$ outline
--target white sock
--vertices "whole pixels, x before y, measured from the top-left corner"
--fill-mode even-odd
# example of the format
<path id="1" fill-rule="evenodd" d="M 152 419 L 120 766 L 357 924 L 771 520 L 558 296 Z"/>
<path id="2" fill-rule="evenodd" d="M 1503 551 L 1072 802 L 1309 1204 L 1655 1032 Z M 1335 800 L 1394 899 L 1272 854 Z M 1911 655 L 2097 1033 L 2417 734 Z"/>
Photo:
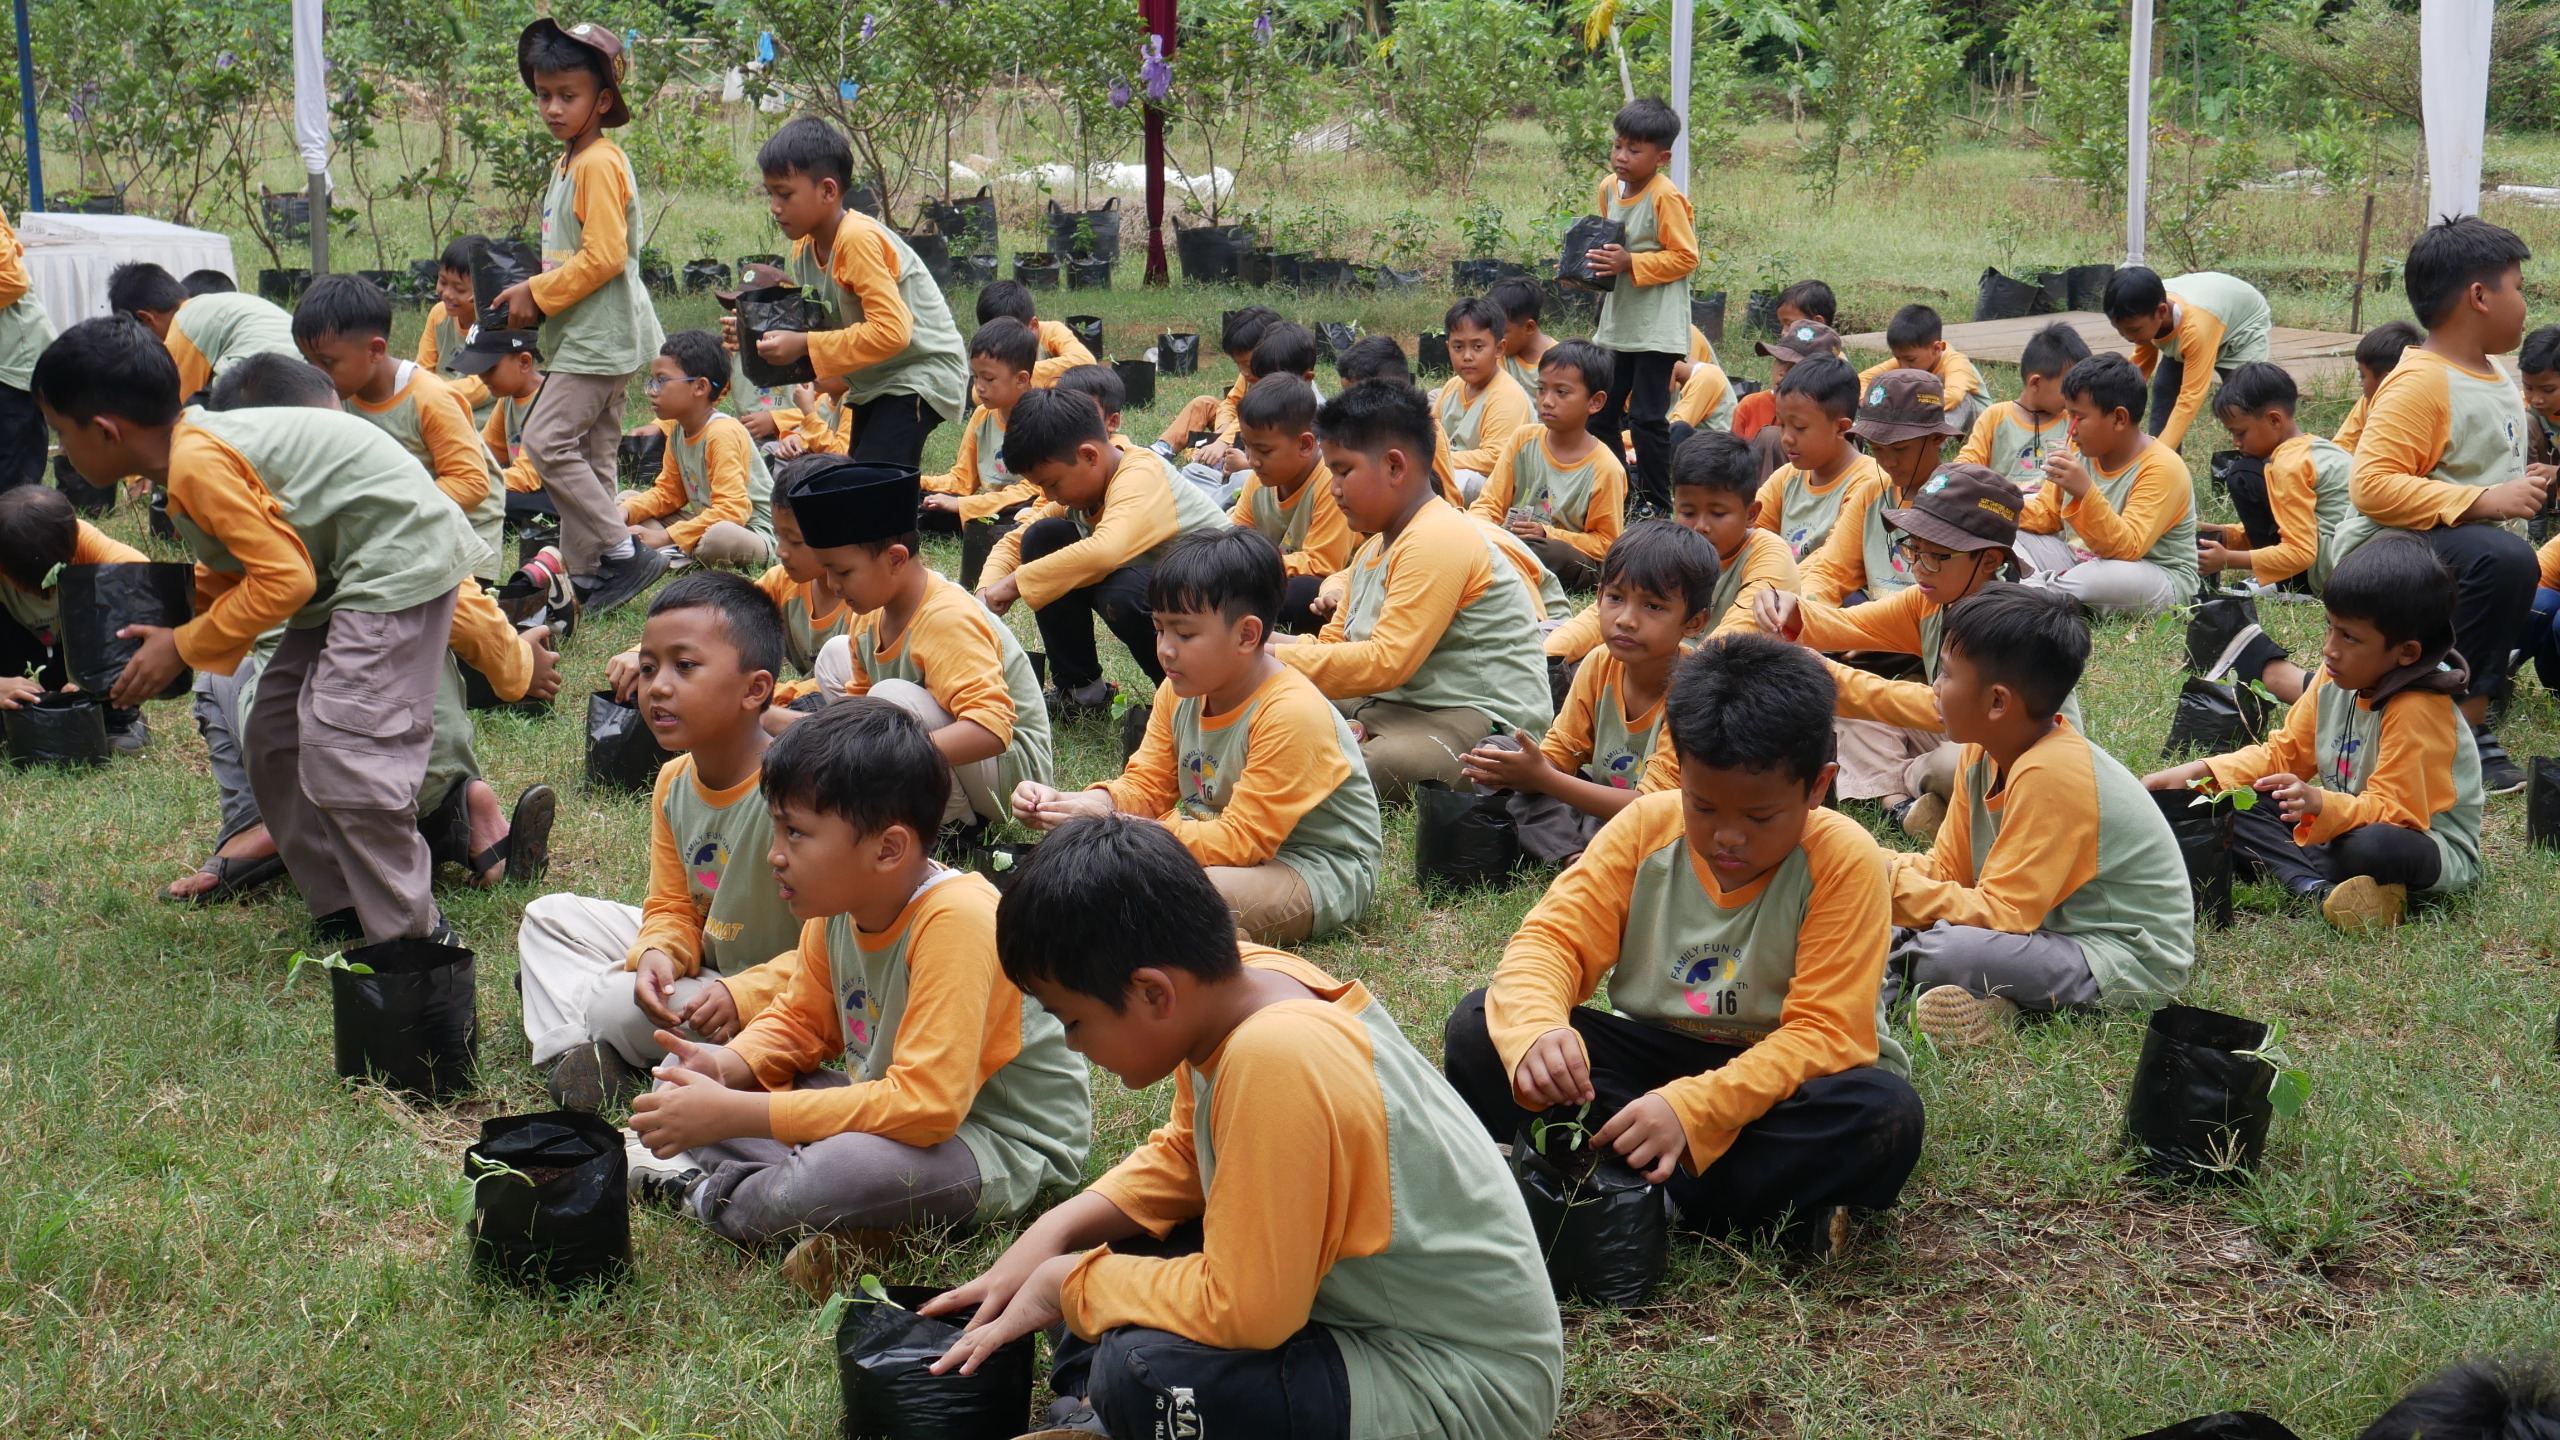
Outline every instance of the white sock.
<path id="1" fill-rule="evenodd" d="M 602 552 L 602 558 L 616 561 L 630 559 L 636 554 L 636 541 L 631 537 L 626 535 L 621 541 Z"/>

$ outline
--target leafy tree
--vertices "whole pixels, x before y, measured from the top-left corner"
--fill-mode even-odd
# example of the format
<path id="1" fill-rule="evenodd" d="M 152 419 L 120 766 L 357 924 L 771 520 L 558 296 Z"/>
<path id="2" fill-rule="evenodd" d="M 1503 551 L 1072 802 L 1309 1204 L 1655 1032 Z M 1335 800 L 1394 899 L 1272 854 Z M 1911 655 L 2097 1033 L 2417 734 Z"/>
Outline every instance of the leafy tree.
<path id="1" fill-rule="evenodd" d="M 1961 51 L 1943 38 L 1941 22 L 1924 0 L 1836 0 L 1826 10 L 1820 0 L 1795 0 L 1794 16 L 1802 34 L 1803 58 L 1790 59 L 1784 67 L 1824 126 L 1803 164 L 1817 193 L 1827 199 L 1837 190 L 1844 158 L 1854 151 L 1862 170 L 1893 182 L 1915 174 L 1936 150 L 1940 134 L 1939 106 L 1961 66 Z"/>
<path id="2" fill-rule="evenodd" d="M 1360 73 L 1374 111 L 1361 127 L 1365 143 L 1415 182 L 1468 187 L 1491 123 L 1517 108 L 1532 104 L 1553 78 L 1558 45 L 1543 12 L 1519 0 L 1409 0 L 1395 9 L 1395 29 L 1371 48 Z"/>

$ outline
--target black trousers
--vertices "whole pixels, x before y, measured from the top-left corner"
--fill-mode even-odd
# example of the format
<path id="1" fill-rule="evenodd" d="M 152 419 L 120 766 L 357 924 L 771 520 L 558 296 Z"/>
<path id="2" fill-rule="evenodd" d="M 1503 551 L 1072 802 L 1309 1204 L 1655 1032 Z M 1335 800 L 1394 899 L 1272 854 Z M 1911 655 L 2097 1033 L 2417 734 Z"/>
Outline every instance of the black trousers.
<path id="1" fill-rule="evenodd" d="M 2294 842 L 2292 828 L 2279 817 L 2273 804 L 2264 803 L 2234 816 L 2234 869 L 2268 876 L 2295 894 L 2315 893 L 2352 877 L 2367 876 L 2382 884 L 2401 884 L 2416 892 L 2435 885 L 2441 874 L 2441 854 L 2427 832 L 2382 822 L 2358 827 L 2323 845 L 2302 846 Z"/>
<path id="2" fill-rule="evenodd" d="M 942 423 L 942 416 L 919 396 L 892 393 L 852 407 L 852 435 L 849 457 L 853 461 L 893 464 L 920 471 L 922 450 L 931 431 Z"/>
<path id="3" fill-rule="evenodd" d="M 0 383 L 0 490 L 42 481 L 47 460 L 50 436 L 36 401 L 29 392 Z"/>
<path id="4" fill-rule="evenodd" d="M 918 517 L 919 529 L 922 533 L 948 536 L 962 534 L 963 523 L 957 512 L 932 508 L 921 508 Z"/>
<path id="5" fill-rule="evenodd" d="M 1810 1080 L 1759 1119 L 1743 1127 L 1732 1146 L 1700 1175 L 1676 1170 L 1666 1187 L 1686 1225 L 1715 1234 L 1766 1233 L 1835 1205 L 1882 1210 L 1894 1205 L 1920 1154 L 1925 1124 L 1921 1099 L 1907 1081 L 1873 1065 Z M 1623 1106 L 1671 1081 L 1721 1068 L 1744 1051 L 1616 1016 L 1587 1006 L 1574 1008 L 1569 1021 L 1584 1044 L 1597 1094 L 1587 1123 L 1594 1129 Z M 1485 1018 L 1485 991 L 1466 995 L 1445 1026 L 1444 1072 L 1496 1139 L 1509 1143 L 1537 1114 L 1516 1104 L 1510 1075 L 1490 1039 Z"/>
<path id="6" fill-rule="evenodd" d="M 2539 576 L 2538 560 L 2529 542 L 2496 524 L 2466 524 L 2409 532 L 2429 545 L 2455 576 L 2454 644 L 2470 667 L 2469 696 L 2499 696 L 2508 692 L 2512 653 L 2526 642 Z"/>
<path id="7" fill-rule="evenodd" d="M 508 491 L 505 498 L 504 526 L 520 531 L 539 528 L 558 529 L 558 511 L 555 503 L 544 489 L 526 492 Z"/>
<path id="8" fill-rule="evenodd" d="M 1671 446 L 1668 422 L 1671 368 L 1686 356 L 1664 352 L 1622 352 L 1617 355 L 1613 382 L 1603 410 L 1588 429 L 1608 447 L 1613 455 L 1625 454 L 1622 431 L 1633 430 L 1637 463 L 1632 495 L 1667 513 L 1671 505 L 1669 474 Z"/>
<path id="9" fill-rule="evenodd" d="M 1325 621 L 1315 616 L 1311 607 L 1321 588 L 1324 577 L 1310 576 L 1289 576 L 1279 616 L 1279 628 L 1292 634 L 1313 635 L 1321 631 Z"/>
<path id="10" fill-rule="evenodd" d="M 1155 657 L 1152 614 L 1147 595 L 1151 565 L 1126 565 L 1094 582 L 1055 598 L 1034 616 L 1049 658 L 1049 677 L 1062 692 L 1088 686 L 1103 677 L 1093 626 L 1097 618 L 1125 645 L 1151 681 L 1162 682 L 1163 672 Z M 1021 560 L 1027 564 L 1066 548 L 1083 539 L 1074 523 L 1060 516 L 1040 520 L 1022 529 Z"/>
<path id="11" fill-rule="evenodd" d="M 2246 456 L 2237 452 L 2221 452 L 2213 457 L 2213 475 L 2226 491 L 2239 517 L 2252 549 L 2265 548 L 2281 543 L 2281 533 L 2268 496 L 2265 459 Z"/>
<path id="12" fill-rule="evenodd" d="M 1523 542 L 1568 591 L 1591 590 L 1597 583 L 1600 567 L 1599 563 L 1559 538 L 1550 536 Z"/>

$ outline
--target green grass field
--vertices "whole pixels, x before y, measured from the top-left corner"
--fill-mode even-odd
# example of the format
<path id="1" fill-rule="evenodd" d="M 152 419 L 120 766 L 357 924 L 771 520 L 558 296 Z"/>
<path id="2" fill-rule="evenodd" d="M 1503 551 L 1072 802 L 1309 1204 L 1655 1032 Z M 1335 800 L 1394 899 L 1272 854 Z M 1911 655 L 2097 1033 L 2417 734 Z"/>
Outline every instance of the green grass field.
<path id="1" fill-rule="evenodd" d="M 1866 1226 L 1846 1259 L 1806 1271 L 1767 1253 L 1682 1240 L 1658 1304 L 1632 1314 L 1571 1309 L 1564 1436 L 2125 1437 L 2203 1410 L 2261 1408 L 2308 1437 L 2351 1435 L 2411 1381 L 2458 1355 L 2547 1343 L 2560 1329 L 2560 1129 L 2552 1124 L 2556 861 L 2524 845 L 2521 797 L 2490 802 L 2487 883 L 2453 907 L 2380 940 L 2348 941 L 2248 890 L 2235 929 L 2205 934 L 2189 1001 L 2274 1022 L 2312 1088 L 2306 1111 L 2278 1125 L 2253 1185 L 2165 1192 L 2128 1179 L 2114 1142 L 2140 1018 L 2056 1022 L 1975 1052 L 1914 1051 L 1932 1133 L 1902 1207 Z M 308 932 L 289 887 L 244 907 L 182 913 L 151 899 L 203 855 L 215 828 L 214 791 L 183 701 L 152 705 L 153 748 L 97 774 L 0 773 L 0 1153 L 12 1197 L 0 1225 L 0 1427 L 44 1436 L 427 1435 L 804 1436 L 835 1434 L 839 1400 L 830 1344 L 775 1265 L 654 1212 L 636 1217 L 637 1277 L 615 1291 L 564 1306 L 487 1288 L 468 1277 L 457 1217 L 460 1154 L 483 1117 L 547 1108 L 512 995 L 513 927 L 532 887 L 441 895 L 480 958 L 483 1085 L 462 1104 L 429 1110 L 333 1078 L 326 984 L 283 977 Z M 1875 323 L 1903 293 L 1969 295 L 1984 199 L 2032 173 L 2032 157 L 1968 150 L 1874 209 L 1774 214 L 1768 249 L 1797 248 Z M 1392 814 L 1380 906 L 1357 930 L 1306 948 L 1314 962 L 1369 984 L 1428 1054 L 1455 999 L 1485 978 L 1537 885 L 1427 906 L 1411 885 L 1409 817 Z M 580 634 L 564 658 L 568 701 L 547 721 L 481 717 L 479 754 L 503 795 L 539 779 L 563 791 L 549 888 L 640 898 L 648 824 L 643 797 L 593 794 L 580 783 L 581 698 L 641 625 L 636 607 Z M 2181 665 L 2177 623 L 2103 623 L 2084 696 L 2094 736 L 2139 769 L 2156 756 Z M 1109 321 L 1108 349 L 1129 357 L 1167 322 L 1213 326 L 1243 292 L 1124 290 L 1056 299 Z M 2262 217 L 2268 266 L 2336 264 L 2332 201 Z M 1285 311 L 1412 336 L 1447 302 L 1438 295 L 1359 302 L 1283 299 Z M 891 1282 L 956 1281 L 1007 1241 L 1003 1230 L 908 1247 L 885 1269 Z M 1133 1094 L 1100 1078 L 1096 1173 L 1167 1111 L 1165 1089 Z M 2503 733 L 2517 755 L 2560 751 L 2560 708 L 2528 679 Z M 1117 768 L 1111 730 L 1097 721 L 1061 733 L 1062 780 L 1083 784 Z M 2343 289 L 2276 286 L 2282 323 L 2344 323 Z M 1232 373 L 1209 357 L 1195 387 L 1169 380 L 1134 434 Z M 2269 628 L 2306 654 L 2318 627 L 2315 607 L 2267 605 Z M 1775 197 L 1786 183 L 1755 167 L 1732 176 L 1736 191 Z M 707 322 L 707 300 L 669 303 L 670 328 Z M 2054 227 L 2104 254 L 2105 224 Z M 2345 408 L 2331 395 L 2303 417 L 2325 431 Z M 2202 431 L 2186 447 L 2198 475 L 2213 444 Z M 956 437 L 946 426 L 928 457 L 947 463 Z"/>

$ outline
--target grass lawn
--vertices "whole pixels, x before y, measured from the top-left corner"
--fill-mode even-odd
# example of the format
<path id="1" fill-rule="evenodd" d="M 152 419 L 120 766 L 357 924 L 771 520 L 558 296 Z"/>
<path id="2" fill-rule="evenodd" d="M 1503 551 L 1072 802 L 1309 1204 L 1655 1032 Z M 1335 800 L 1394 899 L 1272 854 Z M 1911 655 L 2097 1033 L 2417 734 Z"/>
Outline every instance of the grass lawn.
<path id="1" fill-rule="evenodd" d="M 2521 797 L 2490 802 L 2483 887 L 2391 937 L 2351 942 L 2247 889 L 2236 928 L 2206 934 L 2189 1001 L 2274 1022 L 2312 1089 L 2305 1112 L 2277 1125 L 2255 1184 L 2189 1193 L 2129 1181 L 2114 1142 L 2142 1026 L 2137 1016 L 2050 1023 L 1979 1051 L 1914 1054 L 1932 1133 L 1902 1207 L 1866 1226 L 1849 1257 L 1808 1271 L 1766 1253 L 1682 1240 L 1658 1304 L 1634 1313 L 1570 1310 L 1565 1436 L 2040 1437 L 2115 1440 L 2202 1410 L 2261 1408 L 2310 1437 L 2351 1435 L 2411 1381 L 2458 1355 L 2541 1343 L 2560 1330 L 2560 1129 L 2554 1129 L 2555 859 L 2524 846 Z M 292 891 L 200 915 L 155 905 L 151 892 L 193 867 L 215 832 L 215 794 L 183 701 L 151 705 L 152 749 L 95 774 L 0 773 L 0 1157 L 12 1178 L 0 1238 L 0 1427 L 38 1436 L 449 1435 L 817 1436 L 834 1433 L 840 1401 L 828 1339 L 774 1265 L 654 1212 L 636 1217 L 637 1278 L 611 1293 L 559 1306 L 483 1287 L 467 1276 L 457 1220 L 460 1154 L 483 1117 L 545 1108 L 511 985 L 514 922 L 536 889 L 444 890 L 442 903 L 481 956 L 482 1089 L 450 1109 L 421 1109 L 333 1078 L 326 983 L 283 978 L 308 932 Z M 1966 151 L 1874 212 L 1777 211 L 1771 249 L 1823 250 L 1856 319 L 1881 323 L 1906 258 L 1918 293 L 1969 294 L 1985 197 L 2031 172 L 2032 158 Z M 1316 964 L 1368 983 L 1428 1054 L 1455 999 L 1485 978 L 1537 885 L 1426 906 L 1410 883 L 1410 817 L 1393 814 L 1379 908 L 1354 931 L 1305 948 Z M 579 779 L 583 696 L 641 625 L 637 606 L 577 636 L 561 707 L 546 721 L 482 717 L 479 754 L 503 796 L 540 779 L 564 795 L 548 888 L 639 899 L 646 865 L 646 797 L 589 793 Z M 2103 624 L 2083 697 L 2094 736 L 2139 769 L 2155 757 L 2179 675 L 2180 629 L 2169 622 Z M 1129 357 L 1172 321 L 1210 329 L 1244 292 L 1123 290 L 1042 302 L 1106 317 L 1109 351 Z M 2269 268 L 2337 264 L 2330 201 L 2260 217 Z M 1006 1243 L 1003 1230 L 909 1247 L 883 1268 L 891 1282 L 955 1282 Z M 1132 1094 L 1100 1078 L 1097 1174 L 1167 1113 L 1166 1089 Z M 1413 336 L 1447 296 L 1281 303 L 1284 310 Z M 2528 679 L 2503 734 L 2517 755 L 2560 751 L 2560 708 Z M 1083 784 L 1116 771 L 1114 733 L 1099 721 L 1062 730 L 1062 781 Z M 2323 280 L 2278 288 L 2280 322 L 2343 324 L 2344 291 Z M 1232 378 L 1213 355 L 1194 384 L 1170 380 L 1127 430 L 1151 436 L 1181 399 Z M 2307 655 L 2318 633 L 2316 606 L 2267 605 L 2269 629 Z M 707 300 L 667 304 L 669 328 L 708 323 Z M 2340 395 L 2306 408 L 2305 424 L 2326 431 L 2345 409 Z M 1788 182 L 1754 168 L 1735 187 L 1776 198 Z M 2073 245 L 2103 254 L 2105 224 L 2081 221 Z M 2198 431 L 2186 452 L 2200 478 L 2215 436 Z M 927 457 L 948 464 L 957 427 L 944 427 Z M 2015 394 L 2016 375 L 1987 366 L 1996 393 Z M 108 528 L 139 540 L 130 510 Z"/>

